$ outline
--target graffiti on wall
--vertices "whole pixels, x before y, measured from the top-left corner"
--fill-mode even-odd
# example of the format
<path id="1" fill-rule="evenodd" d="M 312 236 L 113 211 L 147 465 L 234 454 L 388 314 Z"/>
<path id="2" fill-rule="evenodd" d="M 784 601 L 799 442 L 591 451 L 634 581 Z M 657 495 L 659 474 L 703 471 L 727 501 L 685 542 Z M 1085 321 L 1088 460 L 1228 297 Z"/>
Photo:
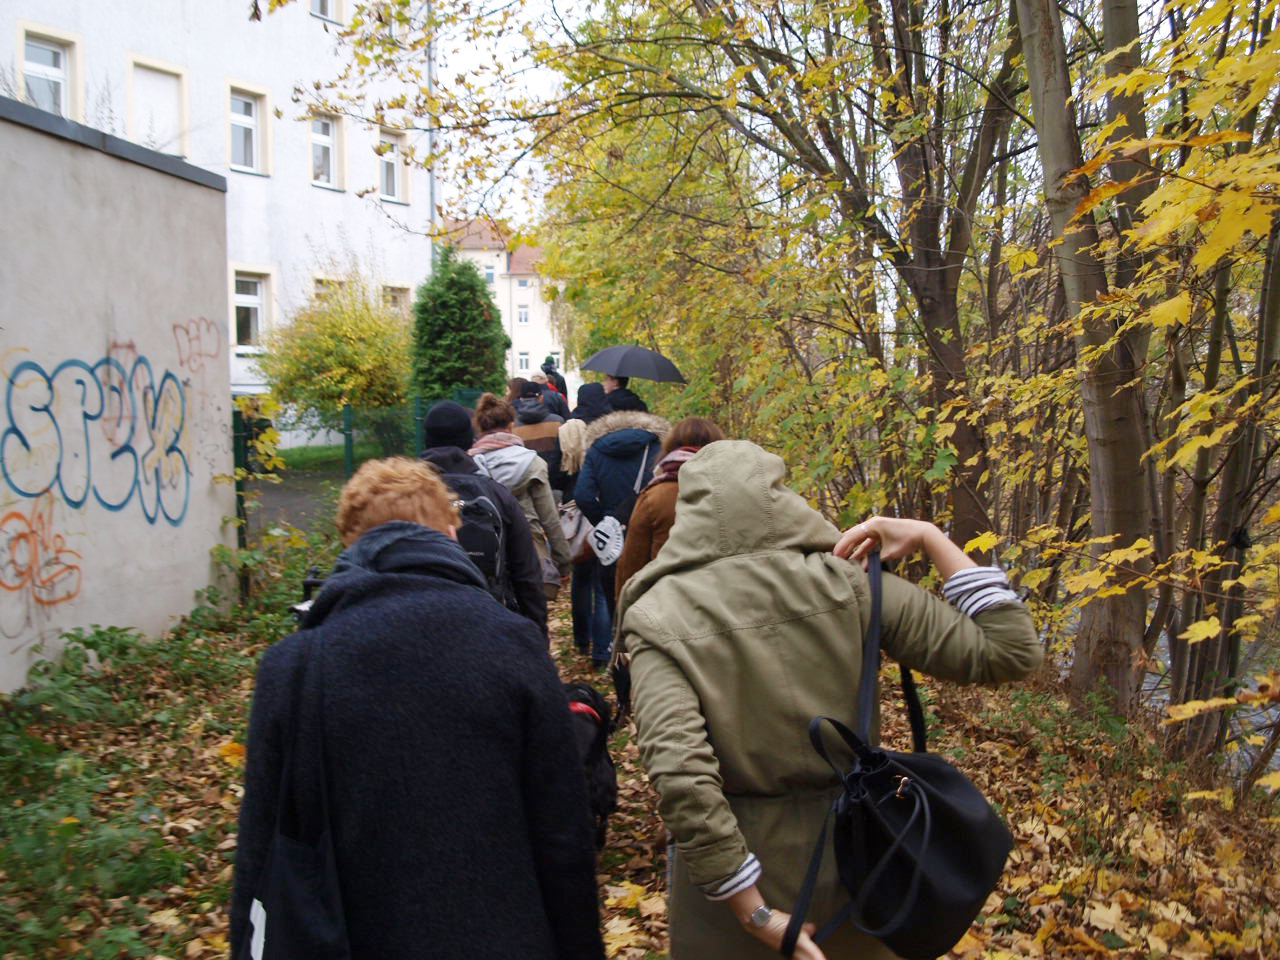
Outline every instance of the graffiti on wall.
<path id="1" fill-rule="evenodd" d="M 92 503 L 115 513 L 137 505 L 148 523 L 181 524 L 189 505 L 191 481 L 186 387 L 167 369 L 157 378 L 149 359 L 131 343 L 116 343 L 95 363 L 69 358 L 49 371 L 36 361 L 23 361 L 9 374 L 4 401 L 4 430 L 0 437 L 0 475 L 8 489 L 25 498 L 36 498 L 51 492 L 75 510 Z"/>
<path id="2" fill-rule="evenodd" d="M 82 578 L 79 553 L 67 547 L 63 536 L 54 530 L 53 510 L 54 502 L 51 494 L 45 493 L 31 502 L 27 510 L 14 509 L 0 517 L 0 589 L 27 595 L 31 602 L 46 608 L 72 600 L 80 594 Z"/>

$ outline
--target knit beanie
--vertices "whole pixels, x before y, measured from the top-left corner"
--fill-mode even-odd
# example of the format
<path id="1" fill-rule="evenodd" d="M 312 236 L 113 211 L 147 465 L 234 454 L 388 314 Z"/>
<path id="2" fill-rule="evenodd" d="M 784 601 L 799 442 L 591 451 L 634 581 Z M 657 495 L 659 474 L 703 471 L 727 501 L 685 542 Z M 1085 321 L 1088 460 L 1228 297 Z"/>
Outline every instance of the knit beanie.
<path id="1" fill-rule="evenodd" d="M 467 410 L 458 404 L 451 401 L 442 401 L 431 407 L 425 418 L 425 439 L 427 448 L 447 446 L 457 447 L 466 450 L 470 448 L 474 441 L 471 418 Z"/>

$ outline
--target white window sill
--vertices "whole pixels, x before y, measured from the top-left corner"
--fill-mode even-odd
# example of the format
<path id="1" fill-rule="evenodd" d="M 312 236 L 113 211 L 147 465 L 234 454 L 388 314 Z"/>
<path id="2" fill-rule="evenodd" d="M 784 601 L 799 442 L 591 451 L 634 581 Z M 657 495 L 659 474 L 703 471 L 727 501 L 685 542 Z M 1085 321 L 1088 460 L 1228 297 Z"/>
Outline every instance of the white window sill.
<path id="1" fill-rule="evenodd" d="M 339 186 L 329 183 L 313 180 L 311 184 L 312 186 L 338 193 L 342 193 L 346 192 L 344 187 Z"/>
<path id="2" fill-rule="evenodd" d="M 255 356 L 265 354 L 265 348 L 259 345 L 244 345 L 238 344 L 234 347 L 236 356 Z"/>
<path id="3" fill-rule="evenodd" d="M 410 205 L 408 201 L 397 197 L 391 197 L 384 195 L 380 195 L 379 199 L 383 202 L 406 206 Z"/>
<path id="4" fill-rule="evenodd" d="M 233 165 L 229 165 L 229 169 L 234 172 L 267 178 L 269 174 L 260 170 Z"/>
<path id="5" fill-rule="evenodd" d="M 310 12 L 312 17 L 323 22 L 333 24 L 337 26 L 344 26 L 341 22 L 332 18 L 314 12 Z"/>

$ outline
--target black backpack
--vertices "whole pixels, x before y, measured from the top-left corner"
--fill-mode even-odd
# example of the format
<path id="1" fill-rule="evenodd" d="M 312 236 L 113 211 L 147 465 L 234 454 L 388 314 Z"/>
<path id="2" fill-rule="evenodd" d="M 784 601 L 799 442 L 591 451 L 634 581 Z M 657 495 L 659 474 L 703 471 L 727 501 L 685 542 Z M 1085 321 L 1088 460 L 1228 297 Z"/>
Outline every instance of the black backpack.
<path id="1" fill-rule="evenodd" d="M 617 781 L 616 768 L 608 750 L 608 737 L 612 729 L 610 708 L 606 699 L 589 684 L 577 682 L 563 684 L 573 720 L 574 736 L 584 766 L 590 807 L 595 829 L 595 842 L 598 850 L 604 847 L 608 817 L 617 807 Z"/>
<path id="2" fill-rule="evenodd" d="M 484 576 L 490 593 L 508 609 L 518 610 L 507 565 L 506 548 L 506 531 L 501 512 L 483 477 L 462 474 L 447 474 L 442 477 L 459 498 L 461 525 L 457 532 L 457 541 L 469 558 Z"/>

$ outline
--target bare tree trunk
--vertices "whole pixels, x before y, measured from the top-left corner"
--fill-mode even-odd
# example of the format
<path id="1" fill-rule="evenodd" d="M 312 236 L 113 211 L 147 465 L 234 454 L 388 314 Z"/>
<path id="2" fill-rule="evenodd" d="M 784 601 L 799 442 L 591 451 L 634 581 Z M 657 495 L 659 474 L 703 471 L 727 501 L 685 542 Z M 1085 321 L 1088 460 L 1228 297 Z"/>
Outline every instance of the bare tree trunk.
<path id="1" fill-rule="evenodd" d="M 1083 163 L 1081 141 L 1069 100 L 1072 91 L 1059 12 L 1054 0 L 1017 0 L 1016 5 L 1030 82 L 1048 210 L 1058 244 L 1056 254 L 1070 309 L 1074 314 L 1106 290 L 1105 275 L 1093 252 L 1097 237 L 1091 218 L 1072 225 L 1077 206 L 1090 188 L 1083 178 L 1067 179 Z M 1123 341 L 1081 371 L 1081 391 L 1089 451 L 1092 535 L 1112 538 L 1107 548 L 1126 546 L 1150 532 L 1141 411 L 1138 395 L 1140 359 L 1131 354 L 1131 344 Z M 1141 654 L 1146 615 L 1144 589 L 1135 585 L 1124 593 L 1096 600 L 1086 605 L 1076 642 L 1072 673 L 1072 687 L 1079 695 L 1105 681 L 1111 688 L 1117 710 L 1127 715 L 1134 708 L 1139 687 Z M 1115 332 L 1111 324 L 1086 318 L 1077 348 L 1096 348 L 1110 341 Z M 1114 0 L 1111 6 L 1133 5 L 1132 0 Z"/>

